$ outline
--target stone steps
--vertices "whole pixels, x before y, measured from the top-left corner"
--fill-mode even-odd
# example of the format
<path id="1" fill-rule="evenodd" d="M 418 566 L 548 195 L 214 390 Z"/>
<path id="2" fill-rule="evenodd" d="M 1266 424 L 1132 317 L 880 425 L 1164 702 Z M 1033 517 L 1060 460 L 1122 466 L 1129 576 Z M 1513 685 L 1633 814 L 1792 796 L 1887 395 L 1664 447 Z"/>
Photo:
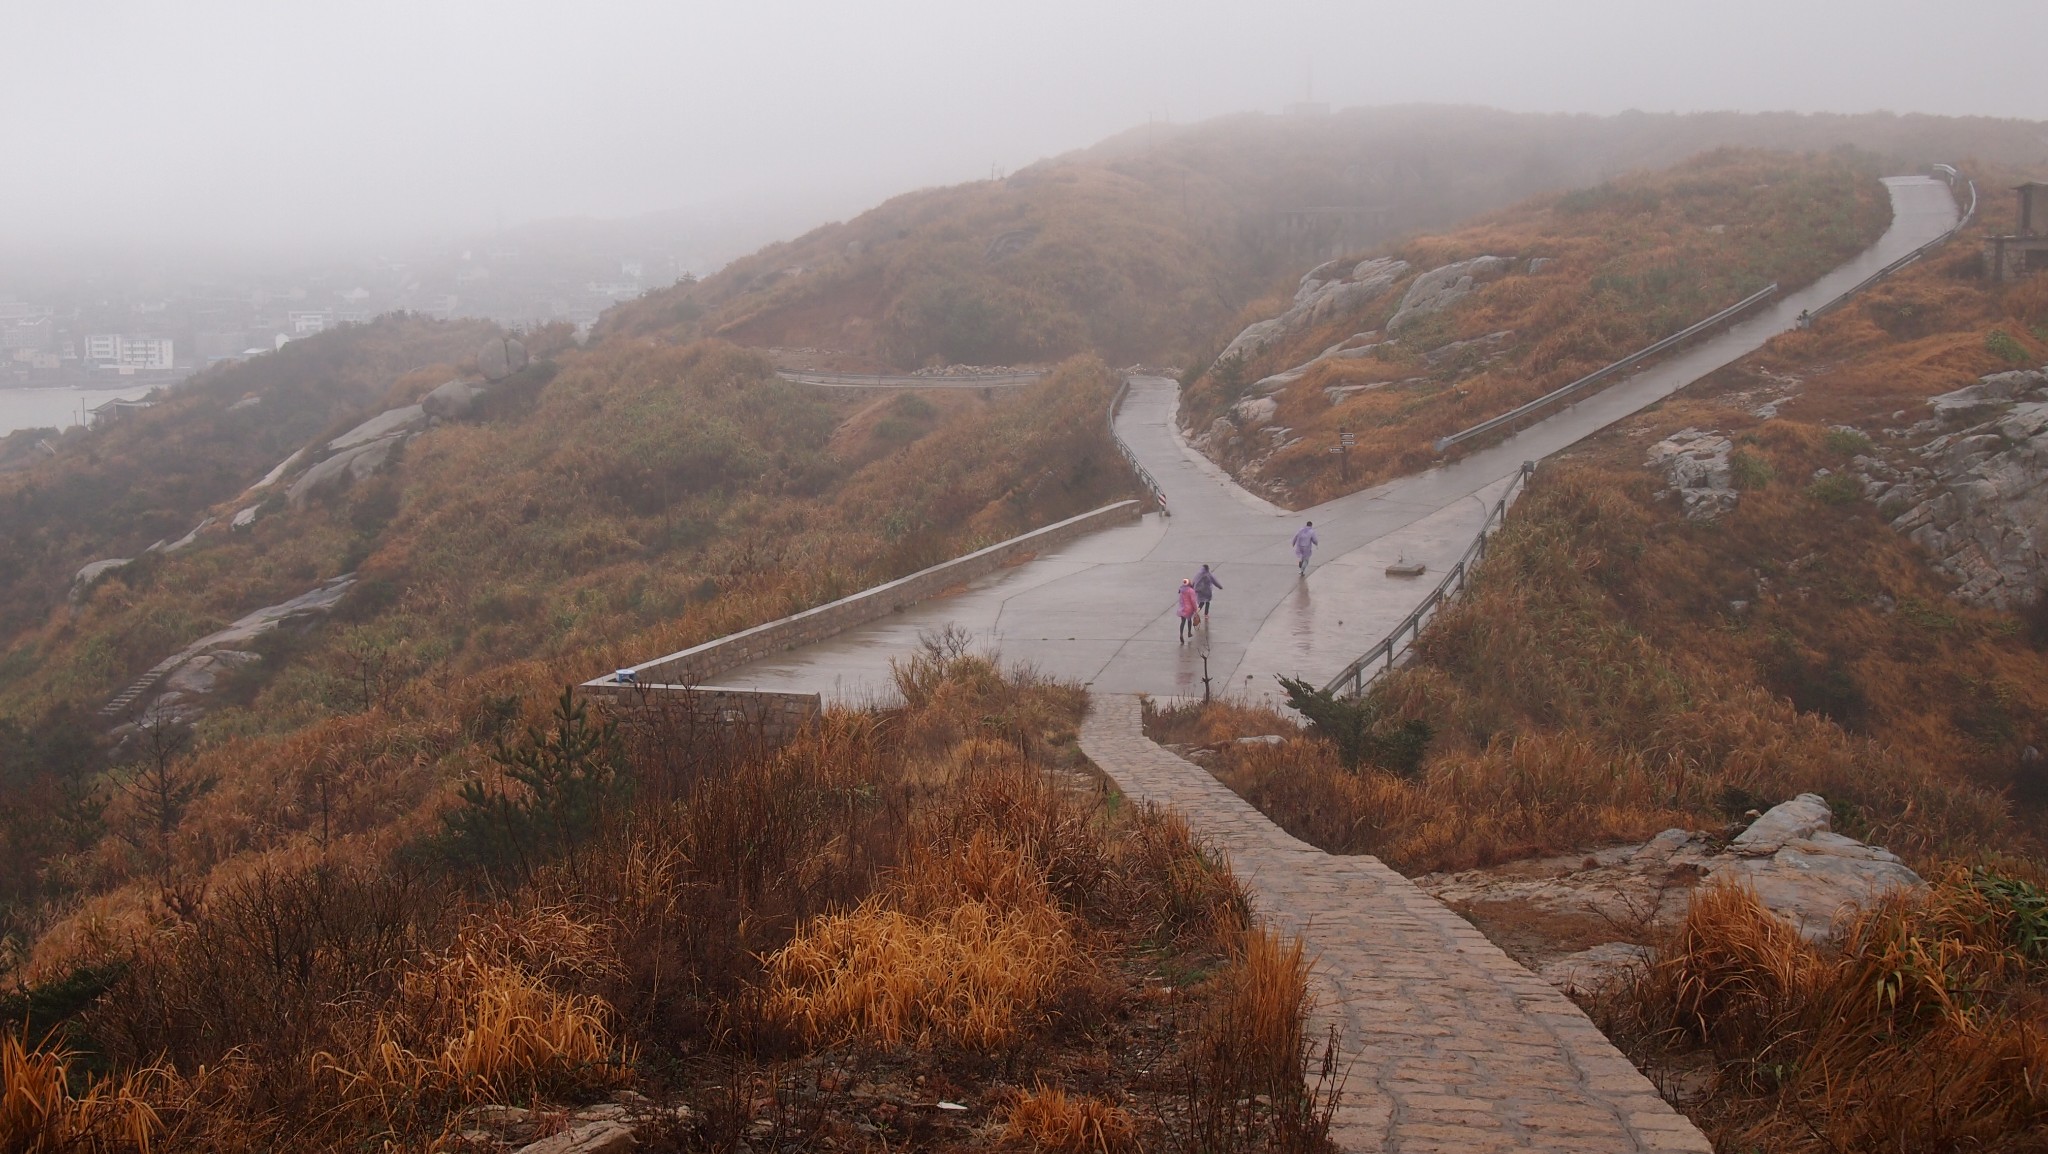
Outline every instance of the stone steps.
<path id="1" fill-rule="evenodd" d="M 108 719 L 118 718 L 127 712 L 141 696 L 145 694 L 173 670 L 186 657 L 182 652 L 160 662 L 110 700 L 98 710 L 98 716 Z"/>

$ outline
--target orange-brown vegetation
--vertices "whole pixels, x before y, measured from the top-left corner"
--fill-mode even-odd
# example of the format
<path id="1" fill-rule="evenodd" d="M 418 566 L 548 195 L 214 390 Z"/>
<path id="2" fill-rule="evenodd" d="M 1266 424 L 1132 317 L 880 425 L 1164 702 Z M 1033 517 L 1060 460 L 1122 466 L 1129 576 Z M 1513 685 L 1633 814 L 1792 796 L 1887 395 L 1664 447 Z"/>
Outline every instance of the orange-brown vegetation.
<path id="1" fill-rule="evenodd" d="M 1028 1144 L 1032 1149 L 1067 1154 L 1112 1154 L 1132 1148 L 1137 1136 L 1136 1127 L 1126 1111 L 1109 1102 L 1081 1094 L 1070 1094 L 1058 1087 L 1039 1087 L 1020 1095 L 1009 1111 L 1005 1132 L 1006 1139 Z"/>
<path id="2" fill-rule="evenodd" d="M 1798 153 L 1854 148 L 1883 158 L 1888 171 L 1916 171 L 1935 161 L 2036 162 L 2040 127 L 2028 122 L 1912 116 L 1691 115 L 1547 116 L 1474 108 L 1411 105 L 1347 110 L 1316 118 L 1239 115 L 1191 125 L 1154 124 L 991 181 L 915 192 L 743 259 L 703 281 L 657 292 L 614 311 L 606 328 L 630 334 L 718 335 L 745 345 L 795 347 L 807 363 L 859 371 L 939 362 L 1051 360 L 1087 350 L 1111 361 L 1188 364 L 1246 304 L 1275 291 L 1291 292 L 1300 272 L 1339 252 L 1451 227 L 1529 197 L 1597 185 L 1623 166 L 1655 169 L 1715 148 L 1766 148 Z"/>
<path id="3" fill-rule="evenodd" d="M 1425 629 L 1413 662 L 1380 681 L 1361 708 L 1368 733 L 1420 722 L 1431 736 L 1413 765 L 1386 756 L 1347 768 L 1336 746 L 1242 705 L 1163 711 L 1151 723 L 1160 738 L 1210 747 L 1215 771 L 1295 833 L 1335 851 L 1377 853 L 1408 872 L 1459 869 L 1640 839 L 1672 824 L 1718 832 L 1751 810 L 1811 789 L 1834 803 L 1836 829 L 1895 849 L 1933 881 L 1925 894 L 1890 897 L 1828 943 L 1807 943 L 1740 891 L 1707 889 L 1640 979 L 1594 1006 L 1604 1023 L 1725 1149 L 2041 1150 L 2048 1125 L 2043 1083 L 2042 830 L 2048 787 L 2030 750 L 2048 738 L 2048 664 L 2034 610 L 2000 612 L 1966 606 L 1857 488 L 1844 499 L 1813 478 L 1853 471 L 1852 457 L 1906 450 L 1927 398 L 2013 366 L 2018 357 L 2048 361 L 2048 276 L 2004 287 L 1983 283 L 1975 246 L 1959 243 L 1822 320 L 1542 466 L 1464 595 Z M 1684 427 L 1719 431 L 1737 442 L 1739 504 L 1717 520 L 1689 521 L 1644 461 L 1650 445 Z M 1234 746 L 1228 738 L 1252 732 L 1290 735 L 1283 746 Z M 2009 229 L 2008 210 L 1988 200 L 1985 230 Z"/>
<path id="4" fill-rule="evenodd" d="M 1698 893 L 1683 924 L 1629 985 L 1595 1008 L 1607 1028 L 1651 1068 L 1704 1081 L 1695 1114 L 1722 1148 L 1763 1149 L 1799 1154 L 1863 1149 L 2033 1151 L 2048 1143 L 2048 947 L 2048 897 L 2033 883 L 1984 871 L 1950 870 L 1925 895 L 1895 894 L 1859 916 L 1835 945 L 1810 945 L 1740 888 L 1712 887 Z"/>
<path id="5" fill-rule="evenodd" d="M 1726 307 L 1774 281 L 1791 290 L 1812 280 L 1875 241 L 1891 219 L 1888 201 L 1871 157 L 1719 151 L 1658 171 L 1620 177 L 1591 189 L 1544 197 L 1482 219 L 1451 234 L 1412 239 L 1388 251 L 1420 272 L 1481 254 L 1515 258 L 1517 268 L 1446 310 L 1413 324 L 1368 357 L 1327 360 L 1273 395 L 1279 407 L 1270 424 L 1288 428 L 1291 445 L 1275 450 L 1267 437 L 1248 429 L 1211 446 L 1211 452 L 1238 471 L 1258 462 L 1247 478 L 1298 505 L 1311 504 L 1436 461 L 1431 441 L 1513 408 Z M 1203 433 L 1264 376 L 1305 363 L 1353 334 L 1379 331 L 1397 307 L 1406 281 L 1361 313 L 1333 318 L 1240 362 L 1211 366 L 1188 389 L 1185 407 L 1190 429 Z M 1341 428 L 1357 436 L 1346 481 L 1330 450 Z M 1286 302 L 1270 298 L 1245 311 L 1244 321 L 1278 314 Z M 1522 272 L 1536 256 L 1551 260 L 1539 274 Z M 1495 343 L 1438 349 L 1502 333 Z M 1325 392 L 1341 386 L 1363 386 L 1344 395 Z"/>
<path id="6" fill-rule="evenodd" d="M 496 414 L 477 424 L 440 426 L 411 443 L 396 468 L 311 509 L 273 511 L 246 533 L 209 535 L 195 548 L 121 573 L 12 640 L 0 708 L 39 722 L 22 744 L 49 772 L 6 783 L 23 800 L 0 825 L 12 853 L 0 871 L 0 916 L 24 939 L 46 934 L 63 903 L 98 902 L 60 931 L 142 915 L 168 879 L 202 891 L 218 867 L 231 879 L 271 854 L 297 855 L 317 841 L 332 855 L 381 852 L 431 827 L 460 781 L 484 769 L 483 748 L 568 682 L 784 615 L 1119 497 L 1130 485 L 1103 428 L 1112 379 L 1097 363 L 1077 360 L 1031 388 L 993 395 L 965 394 L 910 420 L 902 436 L 869 425 L 850 459 L 835 451 L 834 431 L 861 403 L 775 379 L 759 356 L 718 343 L 655 349 L 625 342 L 571 350 L 498 396 Z M 263 662 L 220 694 L 179 772 L 201 790 L 165 842 L 131 836 L 153 822 L 124 791 L 95 780 L 94 753 L 78 721 L 144 668 L 233 618 L 352 569 L 361 580 L 337 619 L 310 633 L 268 640 Z M 85 746 L 67 763 L 35 743 L 65 733 Z"/>
<path id="7" fill-rule="evenodd" d="M 66 1008 L 43 985 L 11 1000 L 0 1136 L 11 1150 L 334 1150 L 444 1142 L 494 1104 L 563 1110 L 624 1087 L 696 1110 L 687 1124 L 647 1122 L 642 1142 L 731 1150 L 753 1122 L 847 1149 L 996 1145 L 1008 1133 L 1049 1150 L 1184 1142 L 1199 1124 L 1209 1149 L 1315 1151 L 1334 1093 L 1307 1058 L 1305 964 L 1299 947 L 1245 927 L 1244 895 L 1174 817 L 1109 800 L 1074 746 L 1082 692 L 932 648 L 902 667 L 907 706 L 882 713 L 835 713 L 782 749 L 673 728 L 661 713 L 626 718 L 620 785 L 637 799 L 586 826 L 574 845 L 518 874 L 494 872 L 493 843 L 451 835 L 374 863 L 280 862 L 220 887 L 186 917 L 147 930 L 103 932 L 81 971 L 105 992 Z M 961 1120 L 930 1108 L 937 1097 L 968 1104 Z M 451 872 L 421 872 L 424 852 Z"/>

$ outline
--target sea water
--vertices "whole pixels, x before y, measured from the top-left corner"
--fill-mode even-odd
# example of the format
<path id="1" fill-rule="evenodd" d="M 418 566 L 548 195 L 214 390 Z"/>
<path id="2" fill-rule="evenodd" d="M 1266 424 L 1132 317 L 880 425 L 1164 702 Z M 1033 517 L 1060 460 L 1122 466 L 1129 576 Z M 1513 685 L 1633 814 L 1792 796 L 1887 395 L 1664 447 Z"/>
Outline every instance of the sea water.
<path id="1" fill-rule="evenodd" d="M 153 385 L 130 385 L 107 389 L 74 387 L 42 388 L 0 388 L 0 437 L 23 428 L 51 427 L 61 429 L 82 423 L 82 414 L 113 399 L 134 399 L 147 393 Z"/>

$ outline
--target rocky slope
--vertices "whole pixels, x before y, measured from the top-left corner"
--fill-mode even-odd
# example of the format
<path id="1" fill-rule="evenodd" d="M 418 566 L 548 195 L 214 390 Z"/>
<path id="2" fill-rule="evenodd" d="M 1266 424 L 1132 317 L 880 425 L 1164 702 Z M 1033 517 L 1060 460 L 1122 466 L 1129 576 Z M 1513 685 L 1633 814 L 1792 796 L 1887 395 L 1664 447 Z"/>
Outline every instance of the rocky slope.
<path id="1" fill-rule="evenodd" d="M 2048 365 L 2041 369 L 1990 374 L 1970 385 L 1928 400 L 1929 417 L 1891 435 L 1909 443 L 1903 450 L 1859 456 L 1852 463 L 1854 474 L 1893 527 L 1927 550 L 1937 570 L 1958 582 L 1954 595 L 1965 602 L 1993 608 L 2012 608 L 2035 600 L 2048 567 Z"/>
<path id="2" fill-rule="evenodd" d="M 1561 987 L 1588 989 L 1646 955 L 1645 943 L 1670 932 L 1683 917 L 1698 886 L 1730 883 L 1753 890 L 1764 905 L 1811 941 L 1827 940 L 1851 911 L 1866 907 L 1889 890 L 1922 887 L 1922 879 L 1890 852 L 1833 831 L 1830 804 L 1817 794 L 1804 794 L 1762 813 L 1732 836 L 1672 828 L 1643 843 L 1610 848 L 1589 854 L 1517 862 L 1503 867 L 1424 876 L 1416 881 L 1427 891 L 1466 914 L 1522 960 Z"/>

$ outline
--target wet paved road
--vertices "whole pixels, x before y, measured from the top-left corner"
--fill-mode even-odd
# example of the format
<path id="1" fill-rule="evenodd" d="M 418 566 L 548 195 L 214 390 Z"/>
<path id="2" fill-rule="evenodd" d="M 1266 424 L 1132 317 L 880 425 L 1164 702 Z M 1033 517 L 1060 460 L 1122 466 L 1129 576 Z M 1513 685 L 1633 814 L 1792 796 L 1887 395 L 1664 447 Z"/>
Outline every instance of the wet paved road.
<path id="1" fill-rule="evenodd" d="M 1106 530 L 942 598 L 824 642 L 741 667 L 716 678 L 723 685 L 824 694 L 830 700 L 857 704 L 890 699 L 889 659 L 914 647 L 920 634 L 953 625 L 972 634 L 976 644 L 1107 693 L 1200 694 L 1205 665 L 1214 689 L 1269 695 L 1282 672 L 1322 683 L 1376 642 L 1411 610 L 1468 545 L 1492 501 L 1524 461 L 1541 459 L 1662 399 L 1794 327 L 1801 310 L 1817 307 L 1953 225 L 1959 212 L 1946 185 L 1931 177 L 1888 178 L 1895 219 L 1886 234 L 1866 252 L 1776 305 L 1487 449 L 1442 466 L 1292 514 L 1242 491 L 1176 433 L 1177 385 L 1161 377 L 1135 377 L 1115 427 L 1167 494 L 1174 516 Z M 1198 644 L 1178 645 L 1174 601 L 1178 582 L 1211 563 L 1224 585 Z M 1307 580 L 1299 578 L 1287 543 L 1304 520 L 1313 520 L 1323 543 Z M 1400 554 L 1428 564 L 1429 576 L 1388 578 L 1383 567 Z"/>

